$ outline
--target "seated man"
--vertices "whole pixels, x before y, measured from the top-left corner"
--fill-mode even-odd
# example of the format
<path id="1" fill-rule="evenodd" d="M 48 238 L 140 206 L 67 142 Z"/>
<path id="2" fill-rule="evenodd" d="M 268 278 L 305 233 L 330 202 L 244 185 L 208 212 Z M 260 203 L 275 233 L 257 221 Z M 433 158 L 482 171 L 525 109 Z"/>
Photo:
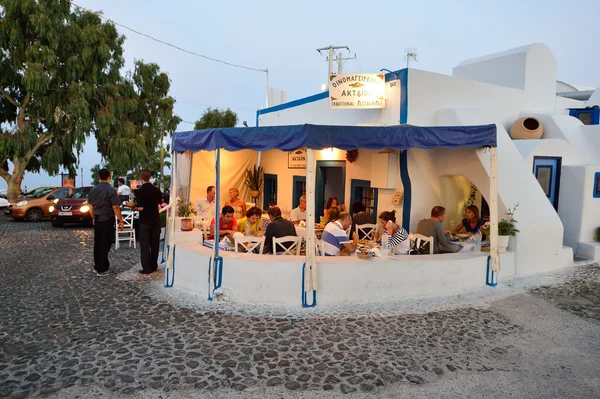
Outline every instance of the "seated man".
<path id="1" fill-rule="evenodd" d="M 238 227 L 237 222 L 234 216 L 234 209 L 230 206 L 224 206 L 222 209 L 222 213 L 220 217 L 219 226 L 219 238 L 229 234 L 232 234 L 239 231 Z M 210 234 L 208 235 L 208 239 L 214 239 L 215 227 L 215 222 L 214 217 L 211 222 L 210 229 Z"/>
<path id="2" fill-rule="evenodd" d="M 349 253 L 354 252 L 358 243 L 358 237 L 355 231 L 352 234 L 352 241 L 349 240 L 346 230 L 352 225 L 352 218 L 350 214 L 346 212 L 341 212 L 337 220 L 329 222 L 323 231 L 322 238 L 323 251 L 325 256 L 340 256 L 342 251 Z"/>
<path id="3" fill-rule="evenodd" d="M 299 206 L 291 211 L 290 216 L 291 221 L 296 225 L 297 225 L 302 221 L 306 221 L 306 196 L 302 195 L 299 200 L 300 200 Z"/>
<path id="4" fill-rule="evenodd" d="M 216 193 L 215 186 L 208 186 L 206 191 L 207 195 L 201 198 L 196 201 L 196 205 L 197 215 L 203 220 L 210 220 L 215 217 L 216 207 L 215 195 Z"/>
<path id="5" fill-rule="evenodd" d="M 445 231 L 444 230 L 442 225 L 446 212 L 445 208 L 441 206 L 434 206 L 431 211 L 430 218 L 419 221 L 417 228 L 417 233 L 425 236 L 434 237 L 434 242 L 433 253 L 451 253 L 458 252 L 461 248 L 461 246 L 450 243 L 446 234 L 451 232 L 449 230 Z"/>
<path id="6" fill-rule="evenodd" d="M 273 238 L 280 238 L 286 236 L 297 236 L 294 224 L 290 221 L 283 219 L 281 215 L 282 215 L 280 208 L 276 206 L 271 206 L 268 211 L 270 222 L 267 227 L 265 233 L 265 253 L 272 253 L 273 249 Z"/>

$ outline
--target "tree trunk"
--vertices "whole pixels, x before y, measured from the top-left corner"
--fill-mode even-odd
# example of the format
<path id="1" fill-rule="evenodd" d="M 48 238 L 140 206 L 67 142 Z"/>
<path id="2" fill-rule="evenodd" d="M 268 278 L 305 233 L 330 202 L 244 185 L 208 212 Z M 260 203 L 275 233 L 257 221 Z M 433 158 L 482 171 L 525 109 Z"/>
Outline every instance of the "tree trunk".
<path id="1" fill-rule="evenodd" d="M 13 166 L 14 164 L 14 169 L 12 174 L 9 174 L 3 171 L 1 175 L 7 183 L 8 188 L 7 193 L 8 200 L 11 201 L 15 199 L 20 197 L 21 185 L 23 180 L 26 167 L 26 163 L 19 159 L 14 159 Z"/>

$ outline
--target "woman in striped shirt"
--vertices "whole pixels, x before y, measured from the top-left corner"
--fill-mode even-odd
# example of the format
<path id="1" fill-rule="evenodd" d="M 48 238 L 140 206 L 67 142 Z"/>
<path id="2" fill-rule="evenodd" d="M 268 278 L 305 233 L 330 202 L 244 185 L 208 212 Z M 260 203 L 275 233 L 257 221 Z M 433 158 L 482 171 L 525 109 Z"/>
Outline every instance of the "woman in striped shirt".
<path id="1" fill-rule="evenodd" d="M 408 234 L 405 229 L 397 224 L 396 223 L 395 211 L 383 211 L 379 216 L 379 225 L 388 235 L 388 247 L 393 254 L 397 249 L 406 246 L 401 244 L 408 239 Z"/>

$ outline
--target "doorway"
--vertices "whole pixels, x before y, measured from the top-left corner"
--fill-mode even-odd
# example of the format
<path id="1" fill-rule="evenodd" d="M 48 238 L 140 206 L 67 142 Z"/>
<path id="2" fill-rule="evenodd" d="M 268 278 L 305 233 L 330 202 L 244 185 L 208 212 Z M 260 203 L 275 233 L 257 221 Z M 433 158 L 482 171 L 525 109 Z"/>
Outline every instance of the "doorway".
<path id="1" fill-rule="evenodd" d="M 560 177 L 561 173 L 562 157 L 544 157 L 540 156 L 538 157 L 534 157 L 533 172 L 542 189 L 554 208 L 558 212 L 559 193 Z"/>
<path id="2" fill-rule="evenodd" d="M 346 207 L 347 211 L 351 212 L 351 206 L 355 201 L 360 200 L 365 205 L 366 213 L 372 215 L 372 222 L 376 224 L 377 216 L 378 194 L 378 189 L 371 187 L 371 182 L 366 180 L 352 179 L 351 182 L 351 198 L 349 206 Z"/>
<path id="3" fill-rule="evenodd" d="M 329 197 L 334 196 L 339 199 L 340 204 L 345 204 L 346 161 L 316 161 L 316 176 L 316 221 L 319 221 L 319 217 L 323 215 L 324 208 Z"/>
<path id="4" fill-rule="evenodd" d="M 306 176 L 293 176 L 293 180 L 292 201 L 292 209 L 298 207 L 300 202 L 300 197 L 306 194 Z"/>
<path id="5" fill-rule="evenodd" d="M 263 209 L 268 210 L 270 205 L 277 205 L 277 175 L 273 174 L 264 174 L 264 182 Z"/>

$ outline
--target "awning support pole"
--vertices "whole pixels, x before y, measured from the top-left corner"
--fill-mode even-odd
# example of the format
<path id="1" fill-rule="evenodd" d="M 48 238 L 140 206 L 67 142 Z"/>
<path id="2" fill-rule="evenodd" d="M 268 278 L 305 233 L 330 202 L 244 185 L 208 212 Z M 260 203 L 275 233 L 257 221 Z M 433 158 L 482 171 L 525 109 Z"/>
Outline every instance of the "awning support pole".
<path id="1" fill-rule="evenodd" d="M 165 268 L 165 287 L 168 288 L 172 287 L 174 282 L 174 265 L 175 257 L 174 259 L 175 247 L 175 225 L 176 209 L 175 205 L 177 200 L 177 175 L 178 171 L 177 164 L 178 154 L 173 151 L 172 153 L 173 161 L 171 185 L 170 204 L 171 209 L 168 211 L 171 216 L 170 223 L 170 231 L 167 231 L 169 244 L 166 249 L 167 251 L 167 258 Z"/>
<path id="2" fill-rule="evenodd" d="M 214 291 L 221 287 L 222 283 L 223 259 L 219 255 L 220 233 L 220 211 L 221 213 L 220 204 L 220 150 L 218 147 L 215 151 L 215 167 L 216 171 L 215 188 L 216 193 L 215 196 L 215 216 L 214 237 L 213 254 L 209 260 L 208 300 L 212 301 L 213 297 Z"/>
<path id="3" fill-rule="evenodd" d="M 490 213 L 490 246 L 491 270 L 497 273 L 500 269 L 500 261 L 498 249 L 498 223 L 499 219 L 498 214 L 498 175 L 497 152 L 497 147 L 491 147 L 490 162 L 490 199 L 489 203 Z"/>
<path id="4" fill-rule="evenodd" d="M 316 291 L 318 288 L 318 278 L 316 258 L 315 216 L 315 155 L 313 149 L 307 147 L 306 180 L 306 202 L 307 206 L 306 211 L 306 261 L 302 269 L 302 307 L 316 307 Z M 311 304 L 307 304 L 307 295 L 312 291 L 313 300 Z"/>

